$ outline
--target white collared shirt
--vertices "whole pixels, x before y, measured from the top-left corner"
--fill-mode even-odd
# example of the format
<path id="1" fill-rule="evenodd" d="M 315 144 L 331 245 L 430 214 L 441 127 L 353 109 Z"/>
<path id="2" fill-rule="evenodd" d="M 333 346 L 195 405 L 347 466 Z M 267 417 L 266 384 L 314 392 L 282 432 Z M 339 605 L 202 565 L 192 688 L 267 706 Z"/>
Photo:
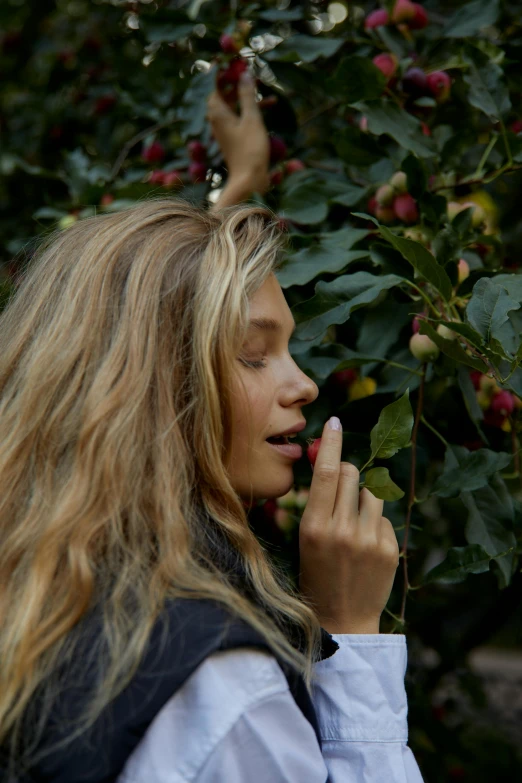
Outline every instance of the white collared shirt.
<path id="1" fill-rule="evenodd" d="M 408 745 L 407 702 L 404 681 L 407 663 L 406 636 L 397 634 L 331 634 L 340 647 L 332 656 L 315 664 L 312 697 L 323 747 L 321 752 L 314 729 L 296 704 L 278 661 L 268 651 L 252 648 L 239 648 L 217 652 L 206 658 L 160 711 L 127 761 L 116 783 L 325 783 L 329 774 L 330 783 L 424 783 L 417 763 Z"/>

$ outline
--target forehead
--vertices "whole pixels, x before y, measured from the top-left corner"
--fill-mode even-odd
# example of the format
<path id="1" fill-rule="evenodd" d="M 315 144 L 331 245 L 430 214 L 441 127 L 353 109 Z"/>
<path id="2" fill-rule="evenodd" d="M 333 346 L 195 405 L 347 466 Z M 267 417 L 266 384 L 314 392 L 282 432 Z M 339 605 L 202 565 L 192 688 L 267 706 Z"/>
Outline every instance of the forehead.
<path id="1" fill-rule="evenodd" d="M 290 330 L 295 328 L 295 322 L 280 285 L 275 275 L 271 274 L 265 282 L 252 297 L 250 301 L 250 331 L 256 331 L 260 330 L 276 332 L 280 330 Z"/>

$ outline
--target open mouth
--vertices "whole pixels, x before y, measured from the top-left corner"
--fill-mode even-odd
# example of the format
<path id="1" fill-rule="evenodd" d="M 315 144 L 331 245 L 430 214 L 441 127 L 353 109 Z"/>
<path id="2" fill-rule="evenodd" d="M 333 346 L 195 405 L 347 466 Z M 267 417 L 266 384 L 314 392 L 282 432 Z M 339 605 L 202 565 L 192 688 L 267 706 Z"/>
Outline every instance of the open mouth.
<path id="1" fill-rule="evenodd" d="M 289 444 L 290 442 L 288 436 L 274 436 L 267 438 L 266 441 L 275 445 L 280 445 Z"/>

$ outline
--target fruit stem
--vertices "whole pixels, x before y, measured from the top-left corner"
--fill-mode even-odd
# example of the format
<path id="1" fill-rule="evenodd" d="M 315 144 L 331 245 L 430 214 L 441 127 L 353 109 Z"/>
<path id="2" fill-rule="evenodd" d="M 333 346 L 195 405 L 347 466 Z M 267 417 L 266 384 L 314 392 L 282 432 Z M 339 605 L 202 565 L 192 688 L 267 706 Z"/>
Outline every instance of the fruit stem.
<path id="1" fill-rule="evenodd" d="M 404 281 L 409 285 L 418 291 L 418 292 L 422 297 L 425 301 L 428 306 L 432 308 L 434 312 L 439 319 L 444 318 L 437 308 L 429 298 L 424 291 L 411 281 L 405 279 Z"/>

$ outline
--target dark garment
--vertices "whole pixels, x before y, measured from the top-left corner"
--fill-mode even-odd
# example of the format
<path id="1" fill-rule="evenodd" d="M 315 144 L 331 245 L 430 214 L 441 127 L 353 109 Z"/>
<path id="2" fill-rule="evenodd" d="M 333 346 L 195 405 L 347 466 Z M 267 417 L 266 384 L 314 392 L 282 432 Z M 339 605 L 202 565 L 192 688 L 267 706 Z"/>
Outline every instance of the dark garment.
<path id="1" fill-rule="evenodd" d="M 108 783 L 116 780 L 127 760 L 160 710 L 205 659 L 215 651 L 246 647 L 264 648 L 275 655 L 288 681 L 290 690 L 297 704 L 314 729 L 321 747 L 315 711 L 303 678 L 274 652 L 257 632 L 247 624 L 231 615 L 223 605 L 209 600 L 178 599 L 167 603 L 164 612 L 154 627 L 138 670 L 130 683 L 109 705 L 89 732 L 87 738 L 83 735 L 69 745 L 44 757 L 24 780 L 42 783 Z M 82 679 L 67 684 L 67 689 L 54 711 L 50 730 L 46 733 L 45 744 L 55 742 L 68 734 L 68 716 L 72 719 L 77 715 L 97 676 L 96 663 L 82 673 Z M 233 551 L 221 541 L 218 558 L 224 568 L 230 568 L 240 584 L 245 577 Z M 339 646 L 323 628 L 321 659 L 328 658 Z M 88 651 L 99 624 L 95 622 L 84 636 Z M 0 776 L 1 783 L 16 783 Z M 295 634 L 296 644 L 300 637 Z"/>

